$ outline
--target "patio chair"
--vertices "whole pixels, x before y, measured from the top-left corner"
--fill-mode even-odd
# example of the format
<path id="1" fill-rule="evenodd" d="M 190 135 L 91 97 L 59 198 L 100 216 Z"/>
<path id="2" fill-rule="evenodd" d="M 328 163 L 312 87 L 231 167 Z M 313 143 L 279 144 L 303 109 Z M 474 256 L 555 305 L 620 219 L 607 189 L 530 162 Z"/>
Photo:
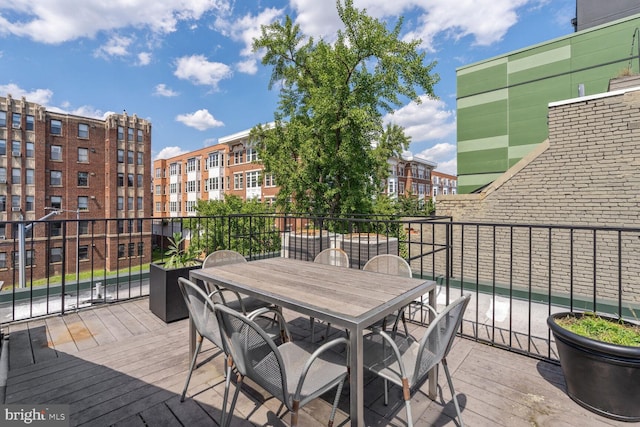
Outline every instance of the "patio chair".
<path id="1" fill-rule="evenodd" d="M 206 338 L 222 351 L 223 349 L 223 344 L 220 333 L 220 329 L 214 311 L 214 304 L 223 302 L 220 294 L 231 290 L 216 290 L 208 295 L 195 283 L 183 277 L 178 278 L 178 284 L 197 333 L 196 347 L 191 361 L 188 374 L 180 400 L 183 403 L 193 371 L 196 365 L 197 357 L 202 347 L 203 340 Z M 281 317 L 277 329 L 268 327 L 274 323 L 271 319 L 266 319 L 266 330 L 270 337 L 282 337 L 283 342 L 289 340 L 289 333 L 286 324 Z M 271 311 L 271 309 L 259 309 L 249 315 L 249 317 L 255 320 L 262 320 L 267 312 Z M 233 293 L 228 299 L 233 297 Z"/>
<path id="2" fill-rule="evenodd" d="M 314 259 L 314 263 L 344 267 L 349 268 L 350 264 L 348 255 L 345 251 L 339 248 L 327 248 L 318 253 Z M 312 343 L 315 339 L 315 327 L 316 321 L 314 317 L 310 317 L 311 338 Z M 331 325 L 330 323 L 327 323 L 325 336 L 328 337 Z M 317 321 L 321 323 L 323 321 Z"/>
<path id="3" fill-rule="evenodd" d="M 421 340 L 417 340 L 409 335 L 394 334 L 391 336 L 380 329 L 364 336 L 364 367 L 384 379 L 384 403 L 388 405 L 388 380 L 402 388 L 407 414 L 407 421 L 409 426 L 413 425 L 411 412 L 410 401 L 412 395 L 417 389 L 427 379 L 429 371 L 441 363 L 445 372 L 459 421 L 461 427 L 463 423 L 459 406 L 446 360 L 446 356 L 450 350 L 457 331 L 461 324 L 463 316 L 470 299 L 470 293 L 457 299 L 447 306 L 430 324 Z M 427 305 L 427 308 L 435 313 L 435 309 Z"/>
<path id="4" fill-rule="evenodd" d="M 330 350 L 342 344 L 349 346 L 346 338 L 338 338 L 327 342 L 320 346 L 305 342 L 288 342 L 277 346 L 259 325 L 241 313 L 223 305 L 215 305 L 215 312 L 218 319 L 225 348 L 232 358 L 238 374 L 236 389 L 227 414 L 226 410 L 230 385 L 229 375 L 226 380 L 223 404 L 222 427 L 230 423 L 239 392 L 245 378 L 249 378 L 284 404 L 291 413 L 291 426 L 298 426 L 298 411 L 306 404 L 335 387 L 337 387 L 328 425 L 332 426 L 343 384 L 347 375 L 346 356 Z"/>
<path id="5" fill-rule="evenodd" d="M 413 274 L 410 266 L 407 261 L 398 255 L 390 254 L 380 254 L 372 258 L 364 265 L 363 270 L 411 278 Z M 396 332 L 399 320 L 402 320 L 404 328 L 405 334 L 408 335 L 408 329 L 406 324 L 405 311 L 406 308 L 402 308 L 398 312 L 387 317 L 379 321 L 370 327 L 371 329 L 380 328 L 384 331 L 390 320 L 393 324 L 392 331 Z"/>
<path id="6" fill-rule="evenodd" d="M 205 268 L 224 265 L 240 263 L 247 263 L 246 258 L 238 252 L 231 250 L 219 250 L 211 253 L 206 257 L 201 268 Z M 247 314 L 261 308 L 269 308 L 274 306 L 269 303 L 248 295 L 242 294 L 232 291 L 237 294 L 237 298 L 225 301 L 223 297 L 223 302 L 229 305 L 234 309 Z M 207 282 L 205 285 L 209 293 L 216 289 L 220 289 L 220 287 Z"/>

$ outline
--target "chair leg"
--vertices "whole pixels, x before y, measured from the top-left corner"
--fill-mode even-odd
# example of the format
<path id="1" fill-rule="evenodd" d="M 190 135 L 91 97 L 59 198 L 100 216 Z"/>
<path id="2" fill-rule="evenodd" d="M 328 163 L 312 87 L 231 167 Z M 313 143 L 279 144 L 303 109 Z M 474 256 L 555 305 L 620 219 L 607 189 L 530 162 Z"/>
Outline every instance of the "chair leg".
<path id="1" fill-rule="evenodd" d="M 226 358 L 225 379 L 225 389 L 223 397 L 222 414 L 220 425 L 224 427 L 225 426 L 226 410 L 228 399 L 228 394 L 230 386 L 231 374 L 233 363 L 233 359 L 229 354 Z"/>
<path id="2" fill-rule="evenodd" d="M 202 336 L 198 335 L 197 343 L 194 354 L 192 358 L 188 374 L 180 400 L 180 402 L 184 402 L 189 383 L 192 375 L 193 370 L 195 366 L 198 353 L 200 352 L 203 340 Z"/>
<path id="3" fill-rule="evenodd" d="M 315 330 L 315 319 L 314 317 L 310 317 L 311 338 L 311 342 L 314 342 Z"/>
<path id="4" fill-rule="evenodd" d="M 384 405 L 387 406 L 388 404 L 388 380 L 386 379 L 384 379 Z"/>
<path id="5" fill-rule="evenodd" d="M 226 426 L 229 426 L 231 422 L 233 413 L 241 387 L 244 378 L 242 375 L 238 374 L 237 379 L 236 390 L 235 390 L 233 399 L 227 415 L 228 417 L 226 421 Z M 225 427 L 223 423 L 222 425 L 224 427 Z M 223 414 L 224 416 L 224 411 Z"/>
<path id="6" fill-rule="evenodd" d="M 293 400 L 292 404 L 291 417 L 291 427 L 297 427 L 298 423 L 298 414 L 300 401 L 298 400 Z"/>
<path id="7" fill-rule="evenodd" d="M 411 409 L 410 402 L 411 397 L 409 384 L 407 378 L 403 378 L 402 380 L 403 388 L 403 397 L 405 401 L 405 405 L 407 414 L 407 423 L 408 427 L 412 427 L 413 426 Z"/>
<path id="8" fill-rule="evenodd" d="M 457 399 L 448 367 L 448 365 L 445 358 L 442 359 L 442 364 L 444 368 L 448 383 L 449 387 L 451 391 L 454 404 L 458 416 L 460 427 L 465 427 L 462 420 L 461 413 Z"/>
<path id="9" fill-rule="evenodd" d="M 331 411 L 329 420 L 328 425 L 328 427 L 333 427 L 334 420 L 337 408 L 341 394 L 344 383 L 344 380 L 338 384 L 337 389 L 336 395 L 334 399 L 333 406 Z"/>

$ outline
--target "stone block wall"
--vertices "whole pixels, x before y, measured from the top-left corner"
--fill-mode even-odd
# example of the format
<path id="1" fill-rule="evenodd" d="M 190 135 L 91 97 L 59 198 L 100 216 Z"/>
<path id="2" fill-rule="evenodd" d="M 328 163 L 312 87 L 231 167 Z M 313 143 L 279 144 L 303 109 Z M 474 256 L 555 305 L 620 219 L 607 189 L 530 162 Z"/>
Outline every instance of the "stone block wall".
<path id="1" fill-rule="evenodd" d="M 623 301 L 632 304 L 640 304 L 640 91 L 635 88 L 551 104 L 549 108 L 549 138 L 480 194 L 439 196 L 436 206 L 437 214 L 451 216 L 455 223 L 469 222 L 536 225 L 531 227 L 454 226 L 453 239 L 454 276 L 481 282 L 561 295 L 573 295 L 588 301 L 594 298 L 615 301 L 619 295 L 618 286 L 622 285 Z M 599 231 L 587 230 L 549 229 L 543 225 L 561 225 L 637 228 L 620 233 L 616 229 Z M 618 247 L 622 248 L 623 257 L 619 272 Z M 443 260 L 437 260 L 435 269 L 442 270 Z M 568 261 L 573 254 L 573 265 Z"/>

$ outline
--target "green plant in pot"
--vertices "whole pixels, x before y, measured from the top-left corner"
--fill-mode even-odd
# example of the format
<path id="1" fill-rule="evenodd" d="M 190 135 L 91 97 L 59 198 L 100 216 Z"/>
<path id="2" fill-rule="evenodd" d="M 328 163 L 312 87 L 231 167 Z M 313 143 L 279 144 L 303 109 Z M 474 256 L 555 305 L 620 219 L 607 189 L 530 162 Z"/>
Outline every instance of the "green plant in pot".
<path id="1" fill-rule="evenodd" d="M 168 247 L 165 253 L 167 259 L 162 263 L 151 263 L 150 270 L 149 307 L 151 312 L 167 323 L 188 317 L 188 311 L 177 283 L 178 277 L 189 278 L 189 271 L 202 266 L 199 257 L 200 253 L 195 245 L 186 245 L 186 238 L 178 231 L 168 238 Z"/>
<path id="2" fill-rule="evenodd" d="M 563 312 L 548 316 L 547 323 L 554 336 L 567 387 L 567 393 L 572 399 L 584 407 L 602 416 L 628 422 L 640 421 L 640 329 L 640 325 L 632 322 L 592 313 Z"/>

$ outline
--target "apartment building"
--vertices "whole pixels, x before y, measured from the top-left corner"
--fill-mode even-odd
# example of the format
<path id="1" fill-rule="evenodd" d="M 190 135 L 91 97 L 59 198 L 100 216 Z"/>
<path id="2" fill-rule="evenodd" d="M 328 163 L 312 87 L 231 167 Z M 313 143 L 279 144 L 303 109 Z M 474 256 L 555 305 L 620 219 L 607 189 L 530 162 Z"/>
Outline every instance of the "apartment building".
<path id="1" fill-rule="evenodd" d="M 26 236 L 25 263 L 33 280 L 75 270 L 101 269 L 112 270 L 131 258 L 149 261 L 151 253 L 150 235 L 151 223 L 144 224 L 143 218 L 152 216 L 149 199 L 151 181 L 150 164 L 151 124 L 135 115 L 113 114 L 103 120 L 49 111 L 44 106 L 9 96 L 0 97 L 0 279 L 6 283 L 16 283 L 19 257 L 18 226 L 14 221 L 36 221 L 46 216 L 47 222 L 26 223 L 30 228 Z M 80 223 L 63 221 L 80 219 Z M 136 238 L 122 237 L 133 233 Z M 106 218 L 119 218 L 109 222 Z M 62 266 L 62 259 L 66 259 L 66 265 Z"/>
<path id="2" fill-rule="evenodd" d="M 457 194 L 457 177 L 453 175 L 446 174 L 438 171 L 432 171 L 431 178 L 432 192 L 432 196 L 435 202 L 436 197 L 439 195 Z"/>
<path id="3" fill-rule="evenodd" d="M 196 214 L 195 207 L 198 200 L 221 200 L 226 193 L 236 195 L 244 200 L 255 199 L 269 203 L 273 202 L 278 191 L 275 177 L 270 174 L 265 174 L 256 149 L 249 139 L 249 129 L 219 139 L 218 144 L 167 159 L 158 159 L 153 162 L 154 176 L 153 216 L 170 217 L 192 216 Z M 404 155 L 397 159 L 389 159 L 390 176 L 385 185 L 385 192 L 393 197 L 412 195 L 421 198 L 428 198 L 431 193 L 431 172 L 437 164 L 418 156 Z"/>
<path id="4" fill-rule="evenodd" d="M 249 139 L 249 129 L 220 139 L 218 144 L 167 159 L 158 159 L 153 162 L 154 176 L 153 182 L 154 188 L 153 216 L 170 217 L 192 216 L 196 214 L 195 209 L 198 200 L 221 200 L 226 193 L 236 195 L 244 199 L 256 199 L 269 203 L 273 201 L 278 190 L 273 175 L 263 173 L 263 167 L 259 162 L 258 152 Z"/>
<path id="5" fill-rule="evenodd" d="M 431 175 L 437 164 L 422 157 L 418 156 L 414 156 L 404 152 L 399 158 L 393 158 L 388 160 L 390 167 L 390 174 L 388 180 L 387 178 L 385 193 L 391 197 L 399 197 L 413 196 L 419 199 L 429 199 L 431 192 Z"/>

